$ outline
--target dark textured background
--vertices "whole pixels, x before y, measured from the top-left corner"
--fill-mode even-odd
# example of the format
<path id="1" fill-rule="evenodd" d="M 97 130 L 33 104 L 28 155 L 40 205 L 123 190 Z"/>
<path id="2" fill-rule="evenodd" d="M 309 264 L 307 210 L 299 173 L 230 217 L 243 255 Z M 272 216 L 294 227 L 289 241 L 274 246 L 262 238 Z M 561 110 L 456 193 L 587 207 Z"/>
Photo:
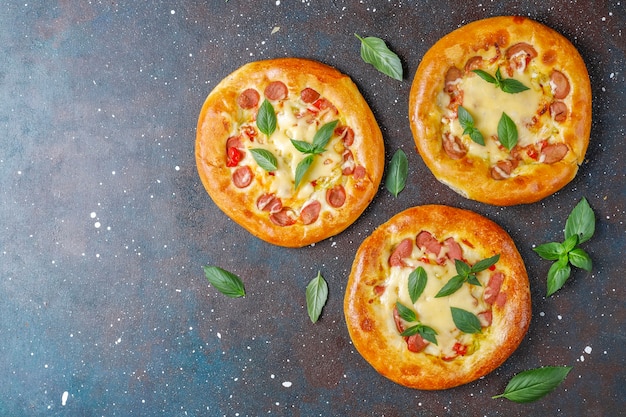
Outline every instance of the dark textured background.
<path id="1" fill-rule="evenodd" d="M 0 389 L 0 416 L 416 416 L 626 416 L 625 249 L 625 38 L 626 8 L 623 1 L 324 1 L 304 0 L 240 1 L 23 1 L 3 2 L 0 11 Z M 374 112 L 385 136 L 387 162 L 399 147 L 408 154 L 410 170 L 407 188 L 395 199 L 382 187 L 367 211 L 353 226 L 334 238 L 298 250 L 274 247 L 251 236 L 220 212 L 203 189 L 195 169 L 194 145 L 197 116 L 207 94 L 225 76 L 248 61 L 285 56 L 309 57 L 339 68 L 356 82 Z M 426 50 L 443 35 L 470 21 L 503 13 L 528 16 L 554 28 L 572 41 L 587 63 L 593 90 L 593 124 L 587 158 L 573 182 L 551 197 L 531 205 L 501 208 L 466 200 L 436 181 L 415 151 L 409 127 L 407 102 L 412 76 Z M 471 209 L 499 223 L 514 238 L 527 265 L 533 298 L 533 319 L 526 340 L 502 367 L 477 382 L 443 392 L 422 392 L 401 387 L 378 375 L 353 349 L 344 322 L 342 304 L 346 281 L 357 246 L 373 229 L 404 208 L 432 202 Z M 563 289 L 550 299 L 544 298 L 548 265 L 531 250 L 534 245 L 561 238 L 566 216 L 584 195 L 597 215 L 596 235 L 583 246 L 594 259 L 593 273 L 575 270 Z M 519 371 L 546 365 L 573 365 L 573 371 L 555 393 L 528 406 L 491 398 Z M 361 60 L 355 34 L 382 37 L 402 59 L 405 75 L 401 83 L 383 75 Z M 249 294 L 244 299 L 227 299 L 208 284 L 200 267 L 207 264 L 217 265 L 242 276 Z M 312 325 L 305 310 L 305 285 L 320 271 L 329 283 L 329 298 L 320 321 Z"/>

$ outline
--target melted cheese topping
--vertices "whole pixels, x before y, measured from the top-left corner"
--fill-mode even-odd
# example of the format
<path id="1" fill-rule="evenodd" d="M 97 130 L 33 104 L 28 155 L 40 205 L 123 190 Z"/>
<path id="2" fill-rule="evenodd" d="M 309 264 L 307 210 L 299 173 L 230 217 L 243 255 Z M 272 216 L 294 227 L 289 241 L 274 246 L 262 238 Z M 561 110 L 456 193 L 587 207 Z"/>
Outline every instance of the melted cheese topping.
<path id="1" fill-rule="evenodd" d="M 289 206 L 297 212 L 312 200 L 318 200 L 322 205 L 322 210 L 332 209 L 325 199 L 325 191 L 341 181 L 344 145 L 340 138 L 333 134 L 326 146 L 324 152 L 313 156 L 313 161 L 296 190 L 295 185 L 295 175 L 298 164 L 309 155 L 298 151 L 292 143 L 291 139 L 312 143 L 315 134 L 323 124 L 337 120 L 342 121 L 339 117 L 323 111 L 314 117 L 312 113 L 307 113 L 307 105 L 299 100 L 287 99 L 273 104 L 276 114 L 276 130 L 268 137 L 257 129 L 255 122 L 248 124 L 258 132 L 253 141 L 243 138 L 242 143 L 246 149 L 244 157 L 238 165 L 247 165 L 255 169 L 255 178 L 260 180 L 266 192 L 273 193 L 282 200 L 285 206 Z M 270 174 L 257 164 L 249 148 L 264 149 L 272 153 L 277 159 L 277 169 Z M 237 135 L 245 124 L 233 125 L 233 135 Z M 248 114 L 248 118 L 242 116 L 241 120 L 251 120 L 253 114 Z"/>
<path id="2" fill-rule="evenodd" d="M 391 267 L 384 283 L 385 291 L 380 297 L 382 311 L 386 311 L 388 331 L 392 334 L 398 334 L 392 312 L 397 301 L 416 311 L 419 322 L 434 329 L 437 333 L 437 345 L 431 343 L 425 348 L 424 353 L 445 358 L 456 357 L 454 347 L 457 342 L 471 347 L 468 353 L 472 353 L 478 341 L 476 335 L 462 333 L 456 326 L 453 321 L 450 308 L 455 307 L 463 309 L 477 315 L 490 309 L 483 299 L 483 292 L 489 280 L 490 271 L 482 271 L 476 275 L 482 286 L 476 286 L 465 283 L 459 290 L 448 296 L 437 298 L 435 296 L 451 278 L 457 274 L 453 261 L 447 260 L 443 265 L 426 263 L 421 260 L 427 255 L 415 245 L 410 259 L 402 259 L 410 267 Z M 411 302 L 408 287 L 408 278 L 411 272 L 419 266 L 423 267 L 427 275 L 427 284 L 422 294 L 415 303 Z M 462 244 L 464 257 L 471 263 L 478 261 L 478 256 L 468 247 Z M 444 250 L 439 256 L 445 256 Z"/>
<path id="3" fill-rule="evenodd" d="M 469 156 L 486 160 L 492 165 L 501 160 L 506 160 L 511 153 L 497 141 L 498 124 L 504 111 L 514 122 L 518 132 L 518 140 L 517 145 L 521 148 L 546 140 L 550 143 L 559 142 L 559 129 L 550 116 L 547 108 L 554 89 L 546 75 L 541 73 L 532 61 L 528 66 L 523 65 L 515 71 L 512 77 L 505 75 L 506 59 L 502 58 L 482 69 L 493 76 L 500 66 L 504 79 L 514 78 L 530 89 L 517 93 L 507 93 L 475 74 L 469 74 L 456 81 L 462 94 L 462 105 L 473 117 L 475 127 L 483 134 L 485 146 L 476 143 L 467 135 L 463 135 L 463 131 L 456 114 L 456 105 L 451 105 L 451 96 L 442 89 L 437 96 L 437 104 L 442 112 L 443 134 L 449 133 L 462 139 L 468 151 Z M 488 62 L 490 57 L 484 56 L 483 62 Z M 523 163 L 517 170 L 523 169 Z"/>

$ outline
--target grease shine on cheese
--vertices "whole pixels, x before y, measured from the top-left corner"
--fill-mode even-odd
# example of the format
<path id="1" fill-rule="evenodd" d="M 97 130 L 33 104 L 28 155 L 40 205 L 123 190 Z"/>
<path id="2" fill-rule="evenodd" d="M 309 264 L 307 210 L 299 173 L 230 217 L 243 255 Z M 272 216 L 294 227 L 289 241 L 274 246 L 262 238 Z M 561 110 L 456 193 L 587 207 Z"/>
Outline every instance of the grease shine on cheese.
<path id="1" fill-rule="evenodd" d="M 387 276 L 383 284 L 386 288 L 379 300 L 386 317 L 389 334 L 398 334 L 392 312 L 397 301 L 412 308 L 417 314 L 418 319 L 422 324 L 432 327 L 437 333 L 437 345 L 430 343 L 423 352 L 440 357 L 451 357 L 456 355 L 453 349 L 457 341 L 471 346 L 476 336 L 472 334 L 466 334 L 457 329 L 452 318 L 450 307 L 455 307 L 463 309 L 476 315 L 490 309 L 484 301 L 482 295 L 489 280 L 489 271 L 482 271 L 476 275 L 482 286 L 473 286 L 465 283 L 455 294 L 438 298 L 434 297 L 453 276 L 457 275 L 454 262 L 448 260 L 443 265 L 433 264 L 427 264 L 418 260 L 427 255 L 424 251 L 414 246 L 411 257 L 403 260 L 410 266 L 406 267 L 390 267 Z M 412 303 L 410 297 L 408 289 L 408 278 L 411 272 L 420 265 L 425 269 L 428 278 L 426 287 L 416 303 Z M 472 264 L 480 259 L 477 253 L 469 247 L 461 243 L 464 255 Z M 445 256 L 446 247 L 441 250 L 440 256 Z M 396 338 L 403 343 L 402 337 Z"/>

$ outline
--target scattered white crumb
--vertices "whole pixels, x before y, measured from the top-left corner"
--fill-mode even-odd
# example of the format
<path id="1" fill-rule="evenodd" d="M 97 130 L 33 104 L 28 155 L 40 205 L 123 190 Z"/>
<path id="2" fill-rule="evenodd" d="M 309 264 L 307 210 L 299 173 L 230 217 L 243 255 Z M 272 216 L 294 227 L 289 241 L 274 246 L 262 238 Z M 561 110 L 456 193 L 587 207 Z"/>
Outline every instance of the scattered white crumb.
<path id="1" fill-rule="evenodd" d="M 288 381 L 286 381 L 282 383 L 282 386 L 288 388 L 292 386 L 292 382 Z"/>

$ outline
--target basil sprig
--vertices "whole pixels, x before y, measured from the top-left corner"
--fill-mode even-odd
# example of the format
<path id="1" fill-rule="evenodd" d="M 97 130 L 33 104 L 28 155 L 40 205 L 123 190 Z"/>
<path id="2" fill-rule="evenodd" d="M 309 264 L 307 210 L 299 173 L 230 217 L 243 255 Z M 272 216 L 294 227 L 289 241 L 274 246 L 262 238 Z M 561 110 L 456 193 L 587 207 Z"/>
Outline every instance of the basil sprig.
<path id="1" fill-rule="evenodd" d="M 227 296 L 233 298 L 241 297 L 245 296 L 245 289 L 242 280 L 236 275 L 219 267 L 213 266 L 204 266 L 203 268 L 207 279 L 218 291 Z"/>
<path id="2" fill-rule="evenodd" d="M 414 270 L 409 274 L 408 280 L 408 284 L 409 294 L 412 302 L 415 303 L 420 296 L 423 292 L 426 286 L 427 282 L 427 276 L 426 272 L 424 268 L 420 266 Z"/>
<path id="3" fill-rule="evenodd" d="M 401 302 L 396 302 L 396 306 L 399 316 L 404 320 L 410 323 L 413 322 L 417 322 L 418 323 L 404 330 L 401 334 L 401 336 L 406 337 L 418 334 L 424 339 L 436 345 L 438 344 L 436 338 L 437 332 L 432 328 L 428 326 L 422 324 L 418 322 L 417 315 L 414 311 L 400 303 Z"/>
<path id="4" fill-rule="evenodd" d="M 481 323 L 477 316 L 470 312 L 466 310 L 460 308 L 454 307 L 450 307 L 452 316 L 454 322 L 456 327 L 463 332 L 471 334 L 476 333 L 480 333 L 482 329 Z"/>
<path id="5" fill-rule="evenodd" d="M 277 160 L 275 156 L 268 150 L 259 148 L 251 148 L 250 151 L 253 157 L 259 166 L 265 170 L 270 172 L 277 170 Z"/>
<path id="6" fill-rule="evenodd" d="M 260 131 L 269 137 L 275 130 L 277 125 L 277 120 L 275 111 L 272 105 L 268 100 L 264 100 L 258 111 L 257 115 L 256 124 Z"/>
<path id="7" fill-rule="evenodd" d="M 318 276 L 310 281 L 306 288 L 306 295 L 307 311 L 311 321 L 315 323 L 318 319 L 327 300 L 328 292 L 328 287 L 326 282 L 322 276 L 320 271 L 318 271 Z"/>
<path id="8" fill-rule="evenodd" d="M 498 88 L 507 93 L 513 94 L 521 92 L 530 89 L 519 81 L 513 78 L 503 79 L 499 67 L 495 73 L 495 77 L 483 70 L 477 69 L 472 71 L 489 83 L 494 84 L 496 88 Z"/>
<path id="9" fill-rule="evenodd" d="M 403 190 L 406 184 L 406 180 L 408 175 L 408 160 L 406 155 L 402 149 L 398 149 L 392 158 L 389 166 L 385 184 L 385 188 L 396 197 Z"/>
<path id="10" fill-rule="evenodd" d="M 481 132 L 475 127 L 475 123 L 473 118 L 471 114 L 462 106 L 458 106 L 457 115 L 458 113 L 458 119 L 461 126 L 464 130 L 463 135 L 467 134 L 476 143 L 485 146 L 484 138 Z"/>
<path id="11" fill-rule="evenodd" d="M 538 400 L 551 392 L 559 386 L 565 379 L 573 367 L 568 366 L 560 367 L 545 367 L 533 369 L 521 372 L 513 377 L 507 385 L 503 393 L 492 397 L 494 399 L 503 397 L 518 403 L 529 403 Z"/>
<path id="12" fill-rule="evenodd" d="M 384 41 L 376 37 L 369 37 L 363 38 L 355 33 L 355 35 L 361 42 L 360 55 L 365 62 L 373 65 L 377 70 L 386 75 L 397 80 L 402 81 L 403 77 L 403 71 L 401 62 L 398 56 L 388 48 Z"/>
<path id="13" fill-rule="evenodd" d="M 450 295 L 456 292 L 466 282 L 471 285 L 482 286 L 476 276 L 477 273 L 487 269 L 499 261 L 500 255 L 498 254 L 482 260 L 470 267 L 467 263 L 457 259 L 455 261 L 455 266 L 457 274 L 448 281 L 434 297 L 438 298 Z"/>
<path id="14" fill-rule="evenodd" d="M 299 140 L 291 139 L 293 146 L 299 151 L 305 154 L 308 154 L 304 159 L 300 161 L 296 168 L 294 182 L 295 180 L 295 188 L 297 189 L 304 176 L 314 161 L 314 156 L 325 151 L 325 148 L 333 134 L 334 131 L 338 123 L 338 120 L 336 120 L 325 124 L 316 132 L 311 143 Z"/>
<path id="15" fill-rule="evenodd" d="M 593 235 L 595 231 L 595 215 L 587 200 L 583 197 L 575 207 L 567 218 L 564 233 L 565 240 L 562 242 L 551 242 L 542 244 L 533 249 L 541 258 L 556 261 L 551 266 L 548 272 L 547 281 L 547 292 L 546 296 L 550 296 L 560 289 L 571 275 L 571 265 L 582 269 L 591 272 L 592 268 L 592 261 L 589 255 L 581 248 L 578 245 L 590 239 Z"/>
<path id="16" fill-rule="evenodd" d="M 516 126 L 513 120 L 504 112 L 503 112 L 498 124 L 497 130 L 499 142 L 504 146 L 510 151 L 518 142 L 518 131 Z"/>

